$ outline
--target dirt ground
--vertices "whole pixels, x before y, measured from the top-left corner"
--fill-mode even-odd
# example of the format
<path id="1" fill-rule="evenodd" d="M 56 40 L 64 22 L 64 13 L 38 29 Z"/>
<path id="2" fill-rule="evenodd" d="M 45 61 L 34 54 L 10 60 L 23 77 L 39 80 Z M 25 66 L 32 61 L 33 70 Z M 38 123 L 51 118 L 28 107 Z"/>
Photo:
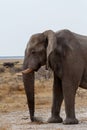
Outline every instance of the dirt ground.
<path id="1" fill-rule="evenodd" d="M 10 68 L 4 68 L 5 69 L 3 73 L 2 71 L 0 74 L 0 130 L 87 130 L 87 91 L 83 89 L 79 89 L 76 96 L 76 115 L 79 120 L 79 124 L 77 125 L 63 125 L 62 123 L 48 124 L 47 121 L 51 114 L 52 96 L 52 78 L 47 78 L 50 76 L 44 76 L 43 71 L 38 72 L 43 76 L 40 76 L 37 75 L 38 78 L 36 79 L 35 86 L 35 103 L 36 101 L 35 108 L 35 114 L 37 117 L 41 117 L 43 121 L 43 123 L 35 123 L 37 122 L 31 123 L 29 116 L 28 107 L 23 84 L 22 79 L 22 74 L 14 70 L 21 70 L 17 68 L 21 68 L 22 60 L 19 60 L 19 62 L 15 67 L 18 69 Z M 64 104 L 63 102 L 61 113 L 61 115 L 65 120 L 65 115 Z M 5 61 L 1 60 L 0 63 L 2 63 Z M 4 67 L 1 66 L 0 64 L 0 69 Z"/>

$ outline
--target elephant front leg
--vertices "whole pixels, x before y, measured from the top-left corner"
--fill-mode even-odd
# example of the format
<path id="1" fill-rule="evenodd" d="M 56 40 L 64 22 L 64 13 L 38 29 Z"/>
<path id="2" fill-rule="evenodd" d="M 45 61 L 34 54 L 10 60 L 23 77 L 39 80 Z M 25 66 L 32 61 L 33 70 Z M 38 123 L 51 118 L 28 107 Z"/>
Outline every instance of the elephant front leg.
<path id="1" fill-rule="evenodd" d="M 28 105 L 30 114 L 30 118 L 32 122 L 42 122 L 42 119 L 37 117 L 36 118 L 34 114 L 35 108 L 35 98 L 34 94 L 35 96 L 34 91 L 34 73 L 30 73 L 30 74 L 23 75 L 23 78 L 24 86 L 27 98 Z"/>
<path id="2" fill-rule="evenodd" d="M 61 117 L 60 116 L 60 110 L 63 99 L 63 95 L 62 88 L 61 80 L 54 74 L 54 79 L 53 92 L 53 99 L 52 112 L 51 118 L 49 118 L 48 122 L 51 123 L 61 123 L 63 121 Z"/>
<path id="3" fill-rule="evenodd" d="M 71 80 L 64 80 L 62 83 L 63 91 L 65 106 L 66 118 L 63 123 L 66 124 L 78 124 L 78 121 L 75 116 L 75 98 L 76 92 L 78 85 L 78 83 L 76 88 L 76 84 L 73 84 Z"/>

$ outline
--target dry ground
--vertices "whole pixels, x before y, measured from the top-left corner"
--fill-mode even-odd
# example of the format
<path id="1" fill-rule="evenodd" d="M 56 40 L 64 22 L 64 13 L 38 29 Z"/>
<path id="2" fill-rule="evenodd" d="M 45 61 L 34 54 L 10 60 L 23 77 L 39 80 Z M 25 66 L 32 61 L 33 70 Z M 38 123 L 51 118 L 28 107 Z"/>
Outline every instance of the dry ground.
<path id="1" fill-rule="evenodd" d="M 39 73 L 39 77 L 37 74 L 37 79 L 35 83 L 35 97 L 36 105 L 35 103 L 36 111 L 35 113 L 37 117 L 38 116 L 42 117 L 43 121 L 43 123 L 31 123 L 30 121 L 27 104 L 25 93 L 23 85 L 22 78 L 21 74 L 16 72 L 14 68 L 10 68 L 12 69 L 5 69 L 5 72 L 0 73 L 0 130 L 41 130 L 87 130 L 87 91 L 82 89 L 79 89 L 76 96 L 76 114 L 80 121 L 80 124 L 72 126 L 72 125 L 65 126 L 62 124 L 47 124 L 47 120 L 50 116 L 51 107 L 52 101 L 52 78 L 47 78 L 50 76 L 45 76 L 45 69 L 43 72 L 42 69 Z M 63 120 L 65 117 L 64 106 L 64 102 L 62 106 L 61 115 L 63 116 Z M 16 64 L 16 68 L 21 67 L 22 61 L 21 59 L 20 62 L 17 66 Z M 3 59 L 0 63 L 4 63 Z M 11 61 L 13 61 L 12 59 Z"/>

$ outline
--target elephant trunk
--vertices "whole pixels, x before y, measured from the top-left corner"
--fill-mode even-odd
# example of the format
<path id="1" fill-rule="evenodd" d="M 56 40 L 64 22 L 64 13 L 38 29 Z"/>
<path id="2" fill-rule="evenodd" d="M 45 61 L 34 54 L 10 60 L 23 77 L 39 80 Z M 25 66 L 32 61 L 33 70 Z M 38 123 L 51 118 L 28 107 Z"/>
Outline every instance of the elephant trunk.
<path id="1" fill-rule="evenodd" d="M 23 72 L 23 79 L 25 90 L 27 96 L 27 100 L 30 114 L 30 117 L 31 121 L 34 121 L 34 117 L 35 105 L 34 92 L 34 72 L 29 73 L 25 74 Z"/>

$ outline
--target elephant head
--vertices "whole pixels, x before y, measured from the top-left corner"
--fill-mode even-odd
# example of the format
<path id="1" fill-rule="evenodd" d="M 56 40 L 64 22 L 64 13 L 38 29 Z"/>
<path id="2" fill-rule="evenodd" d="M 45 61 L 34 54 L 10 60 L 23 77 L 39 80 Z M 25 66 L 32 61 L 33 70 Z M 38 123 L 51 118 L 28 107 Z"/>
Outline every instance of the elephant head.
<path id="1" fill-rule="evenodd" d="M 27 45 L 25 52 L 25 56 L 23 65 L 23 69 L 22 74 L 23 72 L 23 78 L 25 89 L 26 94 L 27 96 L 28 106 L 29 108 L 31 121 L 35 121 L 37 119 L 34 116 L 35 107 L 34 106 L 35 102 L 34 104 L 34 79 L 35 81 L 34 76 L 34 72 L 36 71 L 42 66 L 46 64 L 48 65 L 48 60 L 49 56 L 55 47 L 56 40 L 56 36 L 54 32 L 51 30 L 47 30 L 49 31 L 45 31 L 45 32 L 33 35 L 31 37 Z"/>

